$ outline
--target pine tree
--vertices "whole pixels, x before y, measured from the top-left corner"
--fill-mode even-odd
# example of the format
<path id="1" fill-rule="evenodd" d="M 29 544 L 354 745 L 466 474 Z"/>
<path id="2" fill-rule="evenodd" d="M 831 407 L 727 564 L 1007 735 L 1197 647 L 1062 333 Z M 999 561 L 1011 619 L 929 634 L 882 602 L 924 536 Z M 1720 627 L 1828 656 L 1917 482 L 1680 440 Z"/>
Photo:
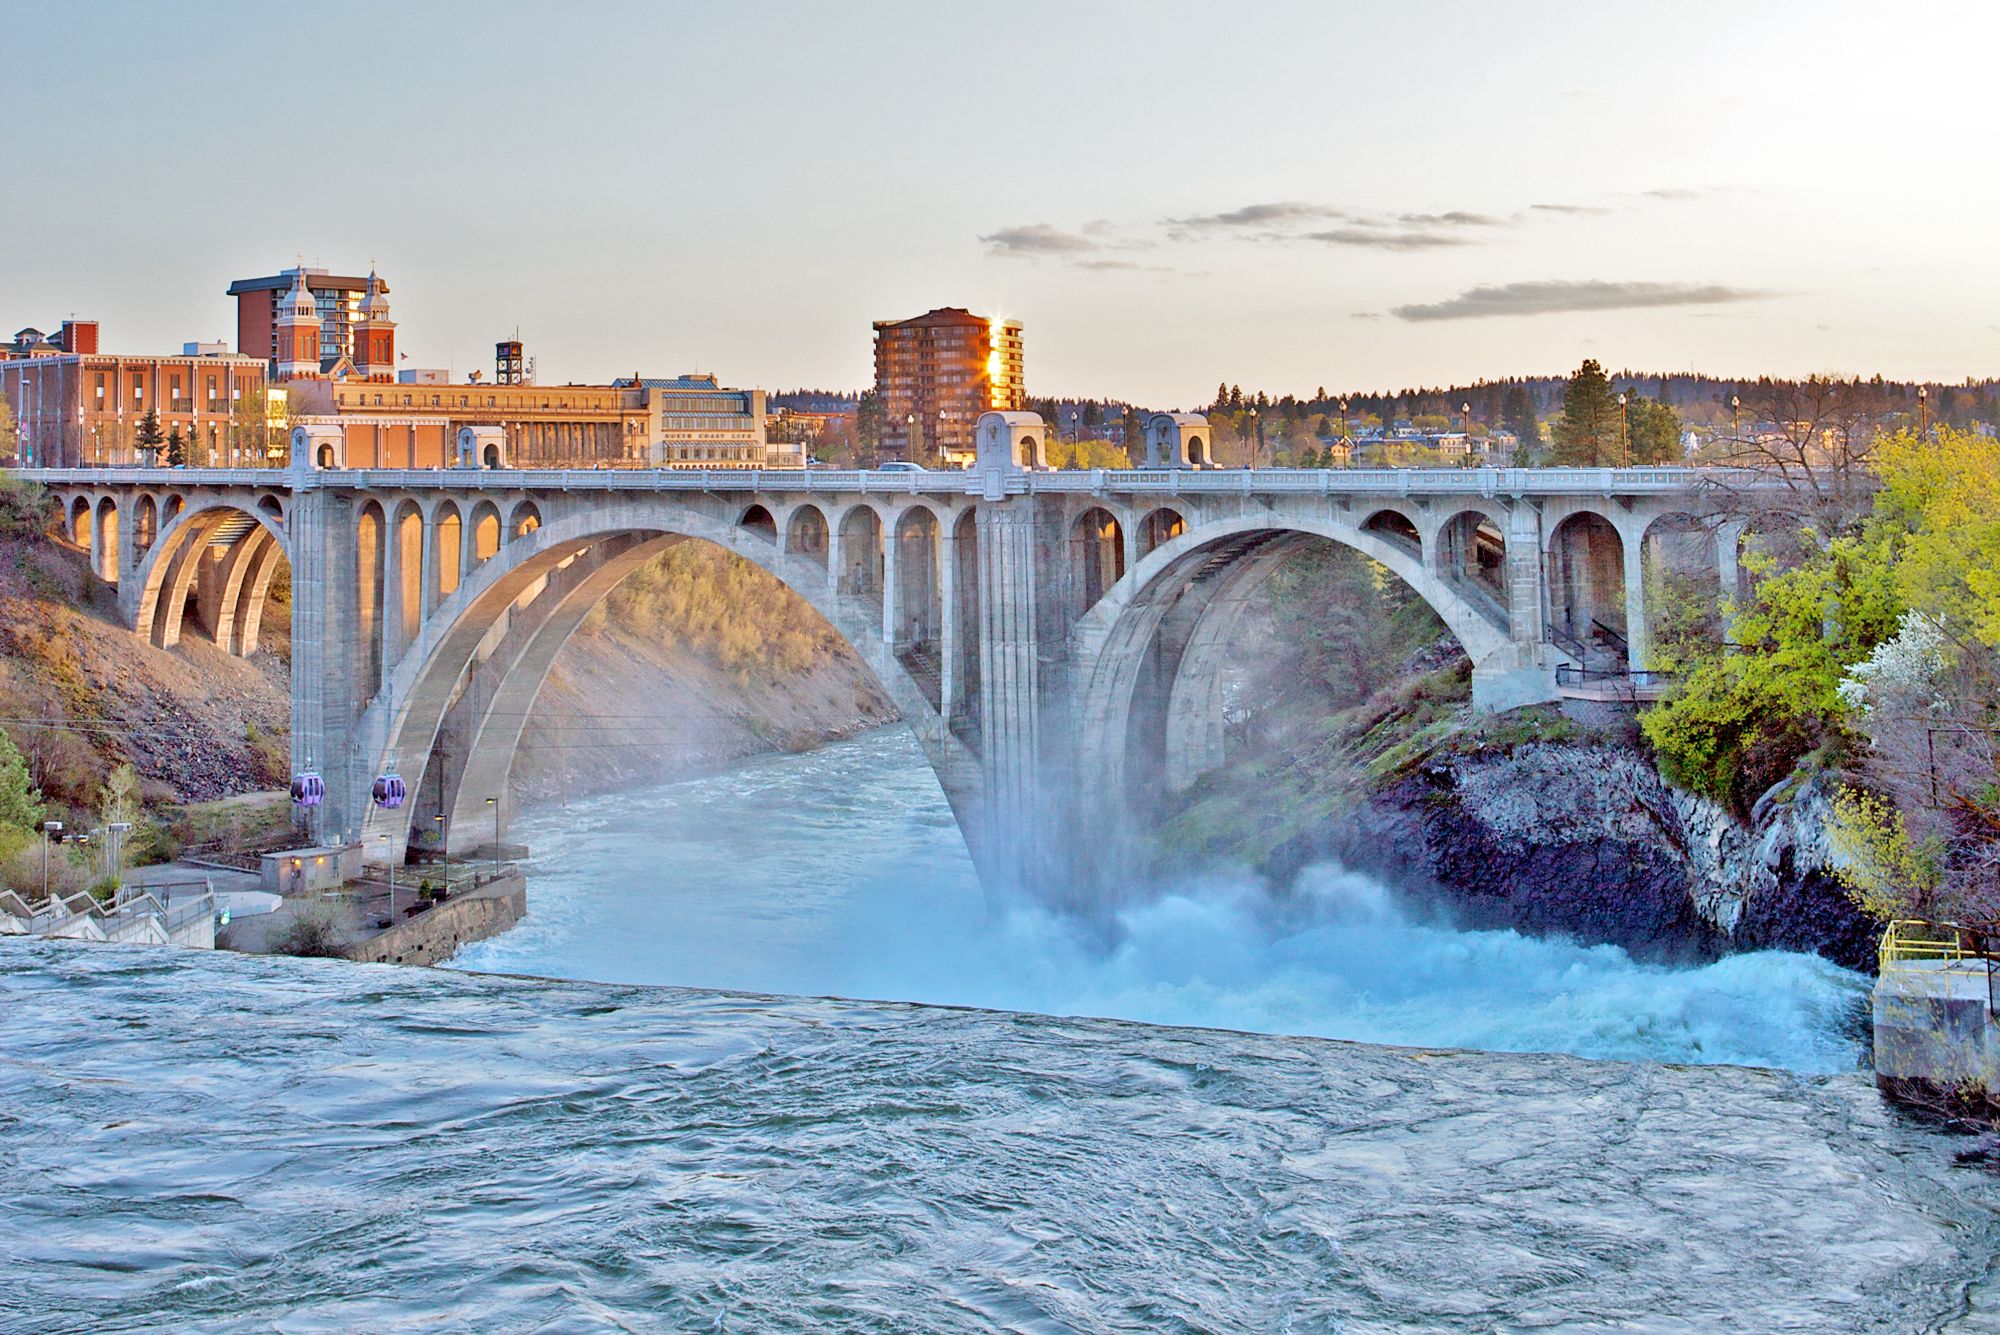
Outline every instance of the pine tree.
<path id="1" fill-rule="evenodd" d="M 156 449 L 164 443 L 166 438 L 162 430 L 155 410 L 148 408 L 138 424 L 136 443 L 141 449 Z"/>
<path id="2" fill-rule="evenodd" d="M 1618 404 L 1601 366 L 1595 359 L 1586 359 L 1568 382 L 1561 416 L 1554 425 L 1553 462 L 1560 466 L 1602 466 L 1619 462 L 1620 449 Z"/>
<path id="3" fill-rule="evenodd" d="M 1229 402 L 1229 386 L 1225 383 L 1219 383 L 1217 394 L 1214 401 L 1212 411 L 1221 412 L 1226 410 Z"/>
<path id="4" fill-rule="evenodd" d="M 1540 429 L 1531 399 L 1524 387 L 1516 385 L 1509 388 L 1503 400 L 1501 416 L 1504 427 L 1518 438 L 1520 450 L 1531 452 L 1541 445 Z"/>
<path id="5" fill-rule="evenodd" d="M 1682 453 L 1679 440 L 1681 424 L 1673 410 L 1664 403 L 1633 395 L 1627 405 L 1627 427 L 1630 462 L 1634 464 L 1662 464 L 1677 461 Z"/>
<path id="6" fill-rule="evenodd" d="M 25 839 L 37 826 L 43 817 L 42 795 L 32 782 L 25 760 L 11 739 L 4 732 L 0 732 L 0 844 L 16 838 Z"/>
<path id="7" fill-rule="evenodd" d="M 168 467 L 184 467 L 187 463 L 187 450 L 178 426 L 175 426 L 167 438 L 165 449 L 165 462 Z"/>

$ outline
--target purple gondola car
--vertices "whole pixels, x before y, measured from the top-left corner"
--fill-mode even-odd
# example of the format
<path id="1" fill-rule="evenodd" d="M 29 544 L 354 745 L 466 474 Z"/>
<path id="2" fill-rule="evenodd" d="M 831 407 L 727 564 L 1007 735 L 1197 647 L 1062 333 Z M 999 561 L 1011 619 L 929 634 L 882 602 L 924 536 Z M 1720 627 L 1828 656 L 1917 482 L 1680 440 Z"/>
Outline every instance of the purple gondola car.
<path id="1" fill-rule="evenodd" d="M 376 777 L 372 789 L 372 797 L 375 804 L 386 809 L 395 809 L 402 806 L 407 795 L 405 782 L 398 774 L 389 774 Z"/>
<path id="2" fill-rule="evenodd" d="M 294 776 L 291 785 L 291 797 L 294 805 L 301 807 L 313 807 L 321 804 L 324 794 L 324 785 L 321 776 L 316 773 L 306 772 Z"/>

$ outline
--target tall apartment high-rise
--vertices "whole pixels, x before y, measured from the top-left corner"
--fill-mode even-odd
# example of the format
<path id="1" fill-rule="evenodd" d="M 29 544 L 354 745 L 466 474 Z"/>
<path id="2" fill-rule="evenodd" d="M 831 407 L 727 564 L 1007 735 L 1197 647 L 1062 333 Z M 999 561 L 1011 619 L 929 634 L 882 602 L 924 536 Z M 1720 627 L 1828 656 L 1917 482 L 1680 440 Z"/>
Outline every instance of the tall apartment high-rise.
<path id="1" fill-rule="evenodd" d="M 884 414 L 881 442 L 883 456 L 951 467 L 968 465 L 974 457 L 976 423 L 987 411 L 1019 411 L 1025 407 L 1022 324 L 1018 321 L 991 319 L 949 306 L 906 320 L 874 321 L 876 393 Z"/>
<path id="2" fill-rule="evenodd" d="M 269 276 L 234 280 L 226 292 L 237 300 L 238 326 L 236 345 L 239 354 L 266 358 L 270 374 L 277 375 L 281 352 L 280 343 L 280 308 L 301 280 L 314 302 L 320 325 L 318 371 L 331 372 L 344 357 L 359 363 L 354 338 L 355 325 L 362 322 L 361 305 L 372 289 L 384 300 L 389 289 L 376 275 L 348 277 L 301 265 Z"/>

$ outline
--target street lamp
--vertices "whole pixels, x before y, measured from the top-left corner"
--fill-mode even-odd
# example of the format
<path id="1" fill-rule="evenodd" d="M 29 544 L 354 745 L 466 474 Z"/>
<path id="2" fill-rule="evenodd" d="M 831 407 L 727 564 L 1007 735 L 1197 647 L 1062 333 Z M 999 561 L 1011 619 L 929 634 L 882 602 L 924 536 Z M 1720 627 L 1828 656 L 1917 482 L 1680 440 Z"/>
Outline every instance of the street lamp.
<path id="1" fill-rule="evenodd" d="M 1256 408 L 1252 407 L 1249 411 L 1255 437 L 1252 450 L 1251 467 L 1255 468 L 1259 463 L 1262 453 L 1263 439 L 1260 415 Z"/>
<path id="2" fill-rule="evenodd" d="M 1917 390 L 1917 395 L 1920 408 L 1920 426 L 1919 439 L 1926 438 L 1928 433 L 1928 395 L 1927 386 L 1920 385 Z"/>
<path id="3" fill-rule="evenodd" d="M 484 803 L 493 808 L 494 816 L 494 870 L 496 877 L 499 875 L 501 862 L 501 810 L 500 799 L 497 795 L 487 797 Z"/>
<path id="4" fill-rule="evenodd" d="M 449 894 L 450 886 L 449 878 L 450 870 L 448 835 L 444 828 L 445 815 L 441 811 L 433 817 L 434 823 L 438 828 L 439 845 L 443 858 L 443 877 L 445 889 Z"/>
<path id="5" fill-rule="evenodd" d="M 41 829 L 43 834 L 44 854 L 43 897 L 47 901 L 49 894 L 50 836 L 55 835 L 59 843 L 63 827 L 63 822 L 50 820 L 42 823 Z"/>
<path id="6" fill-rule="evenodd" d="M 112 821 L 106 827 L 111 837 L 108 843 L 109 874 L 114 877 L 122 884 L 122 851 L 125 834 L 133 827 L 130 821 Z"/>
<path id="7" fill-rule="evenodd" d="M 1618 396 L 1618 402 L 1621 412 L 1621 430 L 1620 434 L 1621 448 L 1621 466 L 1629 466 L 1629 439 L 1627 431 L 1627 416 L 1628 394 L 1622 391 Z"/>
<path id="8" fill-rule="evenodd" d="M 395 871 L 392 837 L 387 833 L 376 836 L 383 842 L 385 853 L 385 863 L 387 867 L 388 889 L 388 906 L 387 911 L 389 922 L 393 927 L 394 921 L 396 892 Z"/>
<path id="9" fill-rule="evenodd" d="M 1739 396 L 1733 394 L 1731 398 L 1732 418 L 1732 438 L 1740 448 L 1741 443 L 1740 416 L 1741 401 Z"/>
<path id="10" fill-rule="evenodd" d="M 1473 448 L 1470 417 L 1471 409 L 1471 404 L 1467 401 L 1462 403 L 1461 408 L 1465 440 L 1465 458 L 1469 465 L 1471 461 Z"/>

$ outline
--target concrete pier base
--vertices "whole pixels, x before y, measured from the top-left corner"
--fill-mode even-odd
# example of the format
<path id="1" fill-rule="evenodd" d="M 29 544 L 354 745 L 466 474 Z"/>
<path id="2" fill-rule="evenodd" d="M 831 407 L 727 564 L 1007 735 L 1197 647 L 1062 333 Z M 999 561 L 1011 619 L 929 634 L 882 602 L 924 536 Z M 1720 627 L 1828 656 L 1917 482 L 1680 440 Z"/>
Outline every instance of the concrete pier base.
<path id="1" fill-rule="evenodd" d="M 1992 1010 L 1998 980 L 1990 980 L 1986 961 L 1976 960 L 1902 961 L 1878 979 L 1873 992 L 1874 1062 L 1879 1081 L 1910 1084 L 1946 1093 L 1974 1088 L 1991 1093 L 2000 1090 L 2000 1026 Z"/>

